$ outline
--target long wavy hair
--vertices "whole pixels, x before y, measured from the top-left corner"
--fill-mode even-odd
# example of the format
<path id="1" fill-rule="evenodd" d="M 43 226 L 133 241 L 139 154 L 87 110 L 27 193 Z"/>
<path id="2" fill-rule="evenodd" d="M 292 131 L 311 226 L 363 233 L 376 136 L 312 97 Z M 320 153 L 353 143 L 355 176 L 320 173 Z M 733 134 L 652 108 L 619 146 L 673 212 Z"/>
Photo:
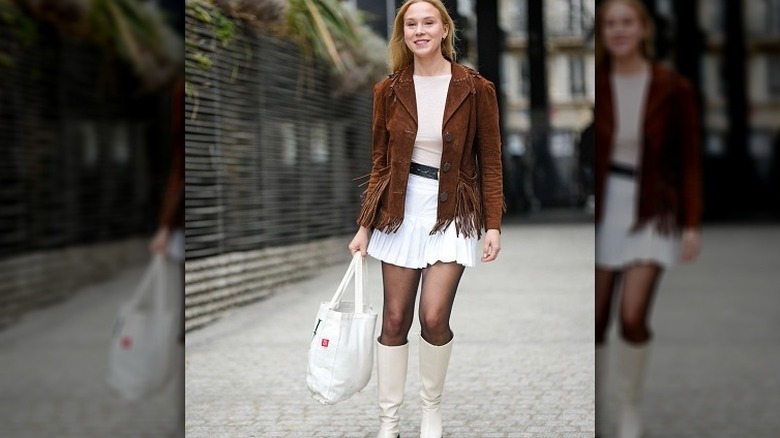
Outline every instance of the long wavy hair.
<path id="1" fill-rule="evenodd" d="M 404 41 L 404 16 L 410 6 L 415 3 L 426 2 L 434 6 L 439 12 L 444 25 L 448 31 L 446 36 L 441 43 L 441 51 L 443 56 L 452 62 L 456 62 L 456 54 L 454 46 L 456 29 L 452 19 L 443 3 L 439 0 L 406 0 L 398 10 L 395 17 L 393 29 L 388 48 L 388 55 L 391 71 L 397 71 L 413 62 L 413 54 Z"/>
<path id="2" fill-rule="evenodd" d="M 641 53 L 646 59 L 651 60 L 654 56 L 654 48 L 653 43 L 655 31 L 654 23 L 650 14 L 643 3 L 638 0 L 605 0 L 600 4 L 596 13 L 595 30 L 595 45 L 596 67 L 604 67 L 609 65 L 611 58 L 603 42 L 602 36 L 604 17 L 608 8 L 612 5 L 618 3 L 622 3 L 633 9 L 637 14 L 641 23 L 647 31 L 647 35 L 641 44 Z"/>

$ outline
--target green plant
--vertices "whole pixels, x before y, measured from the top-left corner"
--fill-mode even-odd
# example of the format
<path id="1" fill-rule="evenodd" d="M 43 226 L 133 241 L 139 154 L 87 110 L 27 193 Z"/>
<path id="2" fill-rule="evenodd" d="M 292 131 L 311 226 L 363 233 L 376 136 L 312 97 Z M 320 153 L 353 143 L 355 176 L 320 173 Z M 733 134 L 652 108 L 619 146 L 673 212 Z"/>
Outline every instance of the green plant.
<path id="1" fill-rule="evenodd" d="M 290 7 L 287 20 L 289 34 L 299 45 L 306 56 L 310 59 L 312 55 L 327 61 L 338 75 L 344 75 L 354 64 L 354 58 L 353 53 L 360 50 L 361 43 L 358 37 L 359 23 L 345 10 L 341 4 L 333 0 L 290 0 Z"/>
<path id="2" fill-rule="evenodd" d="M 8 29 L 13 39 L 19 43 L 23 47 L 28 47 L 34 44 L 38 38 L 38 29 L 35 21 L 26 15 L 14 4 L 8 0 L 0 0 L 0 26 Z M 5 68 L 9 68 L 15 66 L 15 61 L 12 55 L 6 52 L 0 51 L 0 67 Z"/>
<path id="3" fill-rule="evenodd" d="M 223 47 L 227 47 L 231 43 L 234 38 L 236 30 L 234 22 L 209 2 L 205 0 L 187 0 L 186 7 L 200 21 L 208 25 L 220 42 Z"/>
<path id="4" fill-rule="evenodd" d="M 146 8 L 136 0 L 0 0 L 0 4 L 5 16 L 10 11 L 15 30 L 14 35 L 17 40 L 23 41 L 34 37 L 36 22 L 45 22 L 51 25 L 60 33 L 69 37 L 90 42 L 104 49 L 107 59 L 119 58 L 131 65 L 141 81 L 141 89 L 152 90 L 163 86 L 180 68 L 182 50 L 178 35 L 168 27 L 160 13 L 154 9 Z"/>

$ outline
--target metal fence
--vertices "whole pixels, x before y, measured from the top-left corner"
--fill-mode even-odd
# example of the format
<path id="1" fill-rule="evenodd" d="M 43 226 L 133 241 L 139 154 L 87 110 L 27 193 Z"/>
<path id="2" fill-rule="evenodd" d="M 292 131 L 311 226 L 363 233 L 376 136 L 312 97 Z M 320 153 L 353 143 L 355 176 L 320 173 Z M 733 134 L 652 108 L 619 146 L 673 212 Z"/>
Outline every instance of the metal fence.
<path id="1" fill-rule="evenodd" d="M 27 43 L 17 40 L 8 28 L 0 28 L 0 50 L 7 60 L 0 69 L 0 325 L 14 319 L 29 309 L 68 294 L 87 283 L 106 278 L 132 260 L 139 260 L 144 254 L 139 244 L 128 245 L 127 241 L 150 235 L 154 231 L 161 191 L 169 166 L 168 136 L 170 119 L 168 98 L 161 95 L 141 97 L 134 95 L 135 81 L 125 67 L 109 60 L 95 47 L 66 39 L 39 22 L 36 41 Z"/>
<path id="2" fill-rule="evenodd" d="M 262 35 L 237 21 L 235 38 L 225 46 L 219 43 L 211 27 L 189 14 L 186 18 L 187 37 L 186 66 L 189 93 L 186 99 L 186 327 L 190 329 L 214 319 L 231 307 L 260 298 L 282 284 L 310 275 L 314 270 L 347 256 L 345 236 L 356 231 L 355 221 L 361 189 L 352 179 L 370 171 L 372 96 L 370 90 L 346 95 L 334 94 L 334 79 L 322 65 L 306 61 L 295 44 Z"/>

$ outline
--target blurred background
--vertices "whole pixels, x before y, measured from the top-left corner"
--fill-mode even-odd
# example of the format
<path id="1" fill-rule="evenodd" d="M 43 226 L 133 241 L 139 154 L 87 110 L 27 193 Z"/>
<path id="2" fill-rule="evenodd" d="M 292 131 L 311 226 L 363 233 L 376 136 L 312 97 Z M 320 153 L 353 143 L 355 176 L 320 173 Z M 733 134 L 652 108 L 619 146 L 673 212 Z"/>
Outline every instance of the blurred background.
<path id="1" fill-rule="evenodd" d="M 171 391 L 141 405 L 128 403 L 106 386 L 109 340 L 119 305 L 131 295 L 149 256 L 147 246 L 156 226 L 171 165 L 173 82 L 182 73 L 183 45 L 183 2 L 166 0 L 0 0 L 0 257 L 0 434 L 7 437 L 75 436 L 162 436 L 176 429 L 177 415 Z"/>
<path id="2" fill-rule="evenodd" d="M 657 61 L 680 72 L 692 82 L 699 99 L 704 186 L 704 217 L 701 254 L 693 264 L 679 266 L 664 273 L 653 305 L 652 328 L 655 340 L 648 365 L 647 384 L 642 408 L 645 425 L 645 436 L 721 436 L 774 437 L 780 435 L 780 424 L 775 414 L 780 408 L 780 385 L 776 370 L 780 362 L 780 299 L 776 272 L 780 255 L 780 95 L 780 0 L 643 0 L 655 21 Z M 607 416 L 616 419 L 617 404 L 606 403 Z M 619 329 L 613 324 L 613 337 Z"/>
<path id="3" fill-rule="evenodd" d="M 775 221 L 780 218 L 780 98 L 780 0 L 746 0 L 736 1 L 714 0 L 682 1 L 660 0 L 642 0 L 654 17 L 656 26 L 656 53 L 658 61 L 672 67 L 687 77 L 694 84 L 699 97 L 702 129 L 705 201 L 705 217 L 706 221 L 763 220 Z"/>

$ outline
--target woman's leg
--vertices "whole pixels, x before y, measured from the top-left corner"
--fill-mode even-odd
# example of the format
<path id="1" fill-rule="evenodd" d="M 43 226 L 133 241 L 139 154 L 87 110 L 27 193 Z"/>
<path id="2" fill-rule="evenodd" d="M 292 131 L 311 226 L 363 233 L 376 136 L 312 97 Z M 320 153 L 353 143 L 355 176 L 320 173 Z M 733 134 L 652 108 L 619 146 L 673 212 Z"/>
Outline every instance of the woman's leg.
<path id="1" fill-rule="evenodd" d="M 626 269 L 620 309 L 621 335 L 628 342 L 634 344 L 642 344 L 648 342 L 652 335 L 648 322 L 657 285 L 662 273 L 662 268 L 655 264 L 635 264 Z"/>
<path id="2" fill-rule="evenodd" d="M 419 314 L 422 336 L 431 345 L 444 345 L 452 339 L 452 333 L 449 324 L 453 304 L 459 282 L 465 269 L 463 265 L 455 263 L 445 263 L 440 262 L 428 267 L 422 272 L 422 289 L 420 301 Z"/>
<path id="3" fill-rule="evenodd" d="M 621 396 L 622 409 L 619 428 L 619 438 L 637 438 L 641 436 L 640 402 L 648 353 L 648 344 L 652 336 L 648 323 L 656 288 L 662 272 L 662 268 L 654 264 L 637 264 L 626 268 L 621 301 L 620 311 L 621 333 L 624 340 L 621 344 Z"/>
<path id="4" fill-rule="evenodd" d="M 596 436 L 602 436 L 606 427 L 607 415 L 606 389 L 609 354 L 605 344 L 611 313 L 615 284 L 619 276 L 619 271 L 610 270 L 596 267 L 595 272 L 595 366 L 596 377 L 595 379 L 596 389 Z"/>
<path id="5" fill-rule="evenodd" d="M 422 276 L 422 289 L 419 312 L 421 327 L 421 334 L 419 352 L 420 365 L 422 410 L 421 438 L 440 438 L 442 433 L 442 421 L 440 407 L 442 394 L 452 348 L 453 335 L 449 323 L 453 304 L 458 285 L 464 271 L 464 266 L 454 263 L 443 263 L 439 262 L 424 269 Z"/>
<path id="6" fill-rule="evenodd" d="M 381 333 L 377 347 L 377 384 L 378 402 L 380 409 L 380 427 L 376 438 L 397 438 L 399 434 L 400 407 L 403 402 L 407 374 L 409 345 L 407 339 L 413 319 L 415 300 L 421 275 L 421 270 L 400 267 L 382 262 L 382 272 L 384 291 L 383 320 Z"/>
<path id="7" fill-rule="evenodd" d="M 391 346 L 397 346 L 405 344 L 413 321 L 415 300 L 421 276 L 422 270 L 401 267 L 382 262 L 382 272 L 384 295 L 382 326 L 379 342 L 384 345 Z"/>
<path id="8" fill-rule="evenodd" d="M 596 267 L 595 272 L 595 339 L 597 347 L 601 345 L 605 342 L 611 314 L 611 309 L 616 281 L 619 275 L 619 271 L 605 269 Z"/>

